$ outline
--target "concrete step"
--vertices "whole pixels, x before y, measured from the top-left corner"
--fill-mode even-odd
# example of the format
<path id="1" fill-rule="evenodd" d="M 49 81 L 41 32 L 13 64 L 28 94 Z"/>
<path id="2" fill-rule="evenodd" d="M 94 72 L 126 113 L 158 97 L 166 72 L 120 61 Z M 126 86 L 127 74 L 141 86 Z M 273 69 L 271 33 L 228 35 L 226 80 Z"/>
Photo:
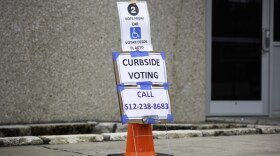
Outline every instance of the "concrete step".
<path id="1" fill-rule="evenodd" d="M 111 122 L 80 122 L 78 123 L 60 123 L 40 124 L 36 124 L 14 125 L 0 125 L 0 137 L 7 137 L 30 136 L 54 135 L 83 134 L 97 134 L 106 133 L 127 132 L 127 125 L 123 125 L 119 123 Z M 174 130 L 191 130 L 212 129 L 217 129 L 240 128 L 245 128 L 248 126 L 245 124 L 223 123 L 203 123 L 199 124 L 163 124 L 153 125 L 153 130 L 157 131 Z"/>
<path id="2" fill-rule="evenodd" d="M 40 124 L 36 124 L 14 125 L 0 125 L 0 137 L 10 137 L 27 136 L 31 136 L 52 135 L 59 135 L 80 134 L 95 134 L 108 133 L 112 133 L 117 132 L 117 127 L 119 127 L 118 131 L 125 131 L 125 128 L 122 127 L 120 123 L 112 123 L 106 122 L 108 123 L 87 122 L 81 122 L 77 123 L 60 123 Z"/>

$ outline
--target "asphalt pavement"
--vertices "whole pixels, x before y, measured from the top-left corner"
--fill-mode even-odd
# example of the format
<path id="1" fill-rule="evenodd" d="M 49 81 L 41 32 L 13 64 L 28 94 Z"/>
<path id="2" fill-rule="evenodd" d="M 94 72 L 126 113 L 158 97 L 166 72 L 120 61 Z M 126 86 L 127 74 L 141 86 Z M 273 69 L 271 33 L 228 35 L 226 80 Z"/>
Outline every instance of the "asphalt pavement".
<path id="1" fill-rule="evenodd" d="M 156 152 L 166 154 L 170 153 L 176 156 L 245 156 L 280 156 L 280 134 L 269 134 L 267 135 L 249 135 L 229 136 L 207 137 L 194 137 L 190 138 L 154 140 Z M 105 156 L 108 154 L 123 153 L 125 150 L 126 141 L 116 141 L 114 142 L 93 142 L 87 143 L 67 144 L 47 145 L 25 146 L 3 147 L 0 148 L 0 156 Z"/>

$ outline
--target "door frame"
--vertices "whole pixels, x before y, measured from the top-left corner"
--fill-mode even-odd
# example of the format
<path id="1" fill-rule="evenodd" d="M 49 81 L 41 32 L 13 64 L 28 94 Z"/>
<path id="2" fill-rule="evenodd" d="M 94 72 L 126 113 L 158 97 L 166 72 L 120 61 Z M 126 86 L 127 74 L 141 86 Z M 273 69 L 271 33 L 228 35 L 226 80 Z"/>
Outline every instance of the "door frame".
<path id="1" fill-rule="evenodd" d="M 275 28 L 274 27 L 274 0 L 270 0 L 270 27 L 271 33 L 270 44 L 271 42 L 270 47 L 271 51 L 270 52 L 270 71 L 271 69 L 270 76 L 270 82 L 269 87 L 270 85 L 269 91 L 270 95 L 269 93 L 269 101 L 270 101 L 272 101 L 273 95 L 272 96 L 273 89 L 272 89 L 274 84 L 273 83 L 273 72 L 276 67 L 272 65 L 274 63 L 272 58 L 274 57 L 274 50 L 273 52 L 274 47 L 280 47 L 280 41 L 274 41 L 274 32 L 273 32 Z M 269 112 L 270 110 L 269 116 L 272 117 L 280 117 L 280 111 L 277 111 L 273 110 L 273 104 L 272 102 L 270 103 Z"/>
<path id="2" fill-rule="evenodd" d="M 270 75 L 269 71 L 270 65 L 269 57 L 270 53 L 263 53 L 262 58 L 262 78 L 261 83 L 262 81 L 261 88 L 262 88 L 261 92 L 261 101 L 211 101 L 211 72 L 212 66 L 211 68 L 212 56 L 212 0 L 207 0 L 206 3 L 206 92 L 205 96 L 206 102 L 206 116 L 268 116 L 270 112 L 269 101 L 269 75 Z M 262 0 L 262 19 L 266 19 L 266 21 L 262 23 L 262 29 L 269 29 L 271 35 L 272 33 L 270 15 L 271 0 Z M 238 113 L 234 112 L 226 111 L 230 109 L 234 111 L 238 111 Z M 252 110 L 247 112 L 243 110 Z M 270 36 L 270 42 L 272 37 Z M 271 49 L 271 43 L 270 45 L 270 51 Z M 255 109 L 249 109 L 253 107 Z"/>

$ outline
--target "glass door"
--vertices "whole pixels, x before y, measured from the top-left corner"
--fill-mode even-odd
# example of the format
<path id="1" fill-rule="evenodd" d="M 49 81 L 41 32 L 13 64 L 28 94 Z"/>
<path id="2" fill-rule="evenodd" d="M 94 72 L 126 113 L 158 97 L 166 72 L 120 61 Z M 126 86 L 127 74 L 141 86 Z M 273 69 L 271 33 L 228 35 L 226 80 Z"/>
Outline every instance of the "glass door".
<path id="1" fill-rule="evenodd" d="M 268 71 L 269 39 L 270 35 L 269 26 L 269 0 L 212 0 L 211 4 L 211 38 L 210 45 L 211 61 L 210 86 L 209 105 L 207 108 L 207 115 L 221 115 L 225 116 L 244 115 L 268 115 Z"/>

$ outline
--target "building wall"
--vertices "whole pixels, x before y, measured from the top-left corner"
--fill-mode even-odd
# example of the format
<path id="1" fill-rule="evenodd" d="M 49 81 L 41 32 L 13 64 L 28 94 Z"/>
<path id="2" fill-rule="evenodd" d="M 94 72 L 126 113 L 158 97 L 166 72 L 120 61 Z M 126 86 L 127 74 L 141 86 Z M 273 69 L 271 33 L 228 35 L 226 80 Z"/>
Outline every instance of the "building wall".
<path id="1" fill-rule="evenodd" d="M 120 121 L 120 116 L 116 91 L 111 52 L 121 50 L 119 19 L 115 0 L 22 0 L 0 0 L 0 110 L 0 124 L 38 123 L 86 121 L 92 120 L 99 121 Z M 205 115 L 205 0 L 156 0 L 147 2 L 151 21 L 152 43 L 155 51 L 165 51 L 167 56 L 167 69 L 170 86 L 170 96 L 175 122 L 197 122 L 204 121 Z"/>
<path id="2" fill-rule="evenodd" d="M 279 70 L 280 62 L 279 64 L 280 56 L 280 46 L 276 46 L 276 43 L 274 42 L 275 45 L 273 47 L 271 53 L 270 51 L 271 59 L 271 92 L 271 97 L 270 101 L 271 105 L 271 115 L 274 116 L 280 116 L 280 95 L 279 97 L 280 89 L 280 81 L 279 83 L 280 75 L 280 68 Z"/>

